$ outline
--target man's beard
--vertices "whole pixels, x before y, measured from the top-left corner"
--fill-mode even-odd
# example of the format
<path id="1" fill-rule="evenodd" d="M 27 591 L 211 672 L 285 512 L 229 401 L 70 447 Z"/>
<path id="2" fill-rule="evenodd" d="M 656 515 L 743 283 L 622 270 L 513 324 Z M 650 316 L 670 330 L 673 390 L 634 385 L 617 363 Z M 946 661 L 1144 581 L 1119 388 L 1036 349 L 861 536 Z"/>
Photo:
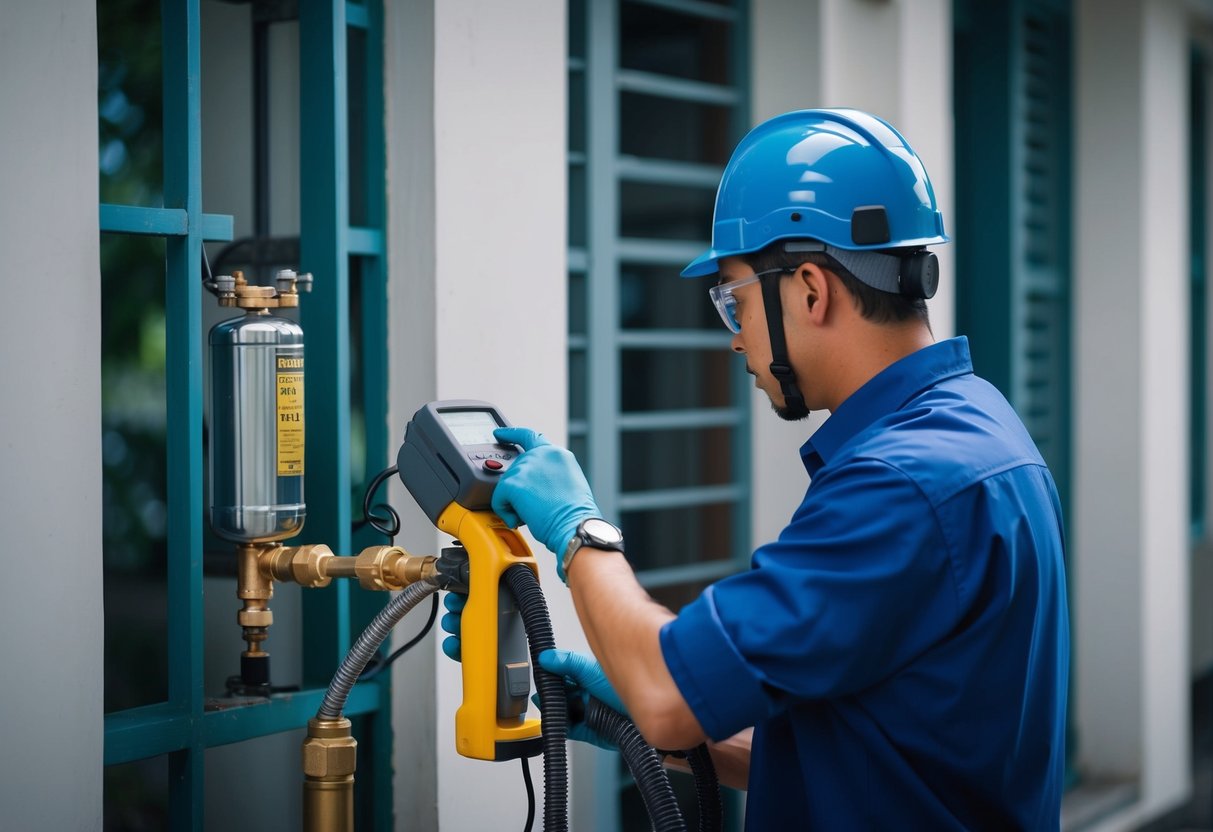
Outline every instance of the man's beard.
<path id="1" fill-rule="evenodd" d="M 793 407 L 776 405 L 773 399 L 768 395 L 768 400 L 770 401 L 773 412 L 781 419 L 785 421 L 794 422 L 804 420 L 809 416 L 811 411 L 803 404 Z M 757 374 L 753 371 L 747 362 L 745 369 L 747 373 L 757 378 Z"/>
<path id="2" fill-rule="evenodd" d="M 803 404 L 795 407 L 779 406 L 772 401 L 771 406 L 774 413 L 782 420 L 792 422 L 800 421 L 806 419 L 810 414 L 810 410 Z"/>

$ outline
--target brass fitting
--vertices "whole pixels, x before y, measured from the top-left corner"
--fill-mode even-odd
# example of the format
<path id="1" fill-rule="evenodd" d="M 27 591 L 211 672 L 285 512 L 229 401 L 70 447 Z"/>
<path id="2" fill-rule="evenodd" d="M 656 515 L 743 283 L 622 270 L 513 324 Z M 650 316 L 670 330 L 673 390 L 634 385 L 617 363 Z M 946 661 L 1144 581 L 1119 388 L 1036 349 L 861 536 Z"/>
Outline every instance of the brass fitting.
<path id="1" fill-rule="evenodd" d="M 437 574 L 437 556 L 409 556 L 397 562 L 395 571 L 397 578 L 404 587 L 419 581 L 434 578 Z"/>
<path id="2" fill-rule="evenodd" d="M 279 546 L 261 551 L 259 567 L 262 575 L 271 580 L 296 583 L 303 587 L 320 588 L 328 585 L 332 581 L 327 569 L 335 556 L 327 546 L 322 544 L 314 544 L 295 547 L 285 547 Z"/>
<path id="3" fill-rule="evenodd" d="M 432 556 L 422 557 L 410 555 L 400 547 L 390 546 L 375 546 L 364 549 L 355 559 L 355 574 L 363 588 L 371 590 L 398 590 L 434 574 L 436 558 Z"/>
<path id="4" fill-rule="evenodd" d="M 266 310 L 273 308 L 294 308 L 299 306 L 299 297 L 296 284 L 299 279 L 306 278 L 306 287 L 310 285 L 311 275 L 300 276 L 289 270 L 280 271 L 276 277 L 274 286 L 249 285 L 242 271 L 236 270 L 229 276 L 220 276 L 214 280 L 218 288 L 218 304 L 224 307 L 237 307 L 251 311 Z"/>
<path id="5" fill-rule="evenodd" d="M 352 736 L 350 719 L 323 719 L 318 717 L 309 720 L 307 735 L 302 747 L 302 763 L 304 775 L 303 825 L 305 832 L 353 832 L 354 776 L 356 766 L 356 741 Z"/>
<path id="6" fill-rule="evenodd" d="M 259 567 L 259 559 L 267 549 L 265 545 L 251 544 L 240 544 L 238 548 L 238 569 L 237 596 L 244 602 L 237 614 L 238 624 L 242 627 L 248 654 L 261 654 L 260 644 L 267 638 L 267 628 L 273 624 L 272 612 L 267 605 L 273 594 L 272 582 L 268 576 L 263 575 Z"/>

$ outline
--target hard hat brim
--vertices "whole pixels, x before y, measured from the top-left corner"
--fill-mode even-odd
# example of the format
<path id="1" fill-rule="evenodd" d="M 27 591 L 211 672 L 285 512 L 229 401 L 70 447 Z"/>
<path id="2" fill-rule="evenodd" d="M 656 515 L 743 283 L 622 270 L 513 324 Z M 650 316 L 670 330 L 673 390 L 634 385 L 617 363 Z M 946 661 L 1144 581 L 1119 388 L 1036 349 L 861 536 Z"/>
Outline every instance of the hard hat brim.
<path id="1" fill-rule="evenodd" d="M 713 249 L 708 249 L 684 268 L 680 273 L 682 278 L 695 278 L 702 277 L 717 273 L 719 270 L 718 261 L 720 257 L 729 255 L 720 253 Z"/>

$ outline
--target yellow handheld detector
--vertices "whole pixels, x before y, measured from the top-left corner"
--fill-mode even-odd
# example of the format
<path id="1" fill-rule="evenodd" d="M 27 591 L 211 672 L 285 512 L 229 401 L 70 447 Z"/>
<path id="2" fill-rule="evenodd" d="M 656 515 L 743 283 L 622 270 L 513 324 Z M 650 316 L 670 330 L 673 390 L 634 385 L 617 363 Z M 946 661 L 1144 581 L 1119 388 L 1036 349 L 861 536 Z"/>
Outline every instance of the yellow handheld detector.
<path id="1" fill-rule="evenodd" d="M 399 475 L 414 499 L 435 525 L 461 542 L 468 556 L 468 599 L 461 622 L 463 701 L 456 714 L 456 747 L 461 756 L 487 760 L 506 760 L 541 753 L 540 720 L 526 718 L 531 678 L 531 667 L 522 620 L 511 594 L 501 581 L 505 570 L 521 562 L 538 574 L 536 562 L 524 539 L 490 511 L 494 482 L 520 452 L 515 446 L 497 443 L 492 430 L 510 425 L 491 404 L 470 399 L 427 403 L 410 420 L 397 458 Z"/>

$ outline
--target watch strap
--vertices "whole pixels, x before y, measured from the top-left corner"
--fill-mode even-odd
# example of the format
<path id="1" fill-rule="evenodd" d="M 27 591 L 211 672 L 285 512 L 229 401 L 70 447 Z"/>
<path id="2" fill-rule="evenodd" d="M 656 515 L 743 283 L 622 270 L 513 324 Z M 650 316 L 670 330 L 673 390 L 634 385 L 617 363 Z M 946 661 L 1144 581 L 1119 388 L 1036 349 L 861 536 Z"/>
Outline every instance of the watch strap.
<path id="1" fill-rule="evenodd" d="M 575 554 L 582 548 L 588 546 L 609 551 L 624 551 L 621 532 L 619 543 L 604 541 L 584 532 L 583 525 L 590 520 L 595 520 L 613 525 L 601 518 L 594 517 L 585 519 L 579 524 L 575 533 L 568 545 L 558 566 L 559 577 L 567 584 L 568 578 L 568 569 Z"/>

